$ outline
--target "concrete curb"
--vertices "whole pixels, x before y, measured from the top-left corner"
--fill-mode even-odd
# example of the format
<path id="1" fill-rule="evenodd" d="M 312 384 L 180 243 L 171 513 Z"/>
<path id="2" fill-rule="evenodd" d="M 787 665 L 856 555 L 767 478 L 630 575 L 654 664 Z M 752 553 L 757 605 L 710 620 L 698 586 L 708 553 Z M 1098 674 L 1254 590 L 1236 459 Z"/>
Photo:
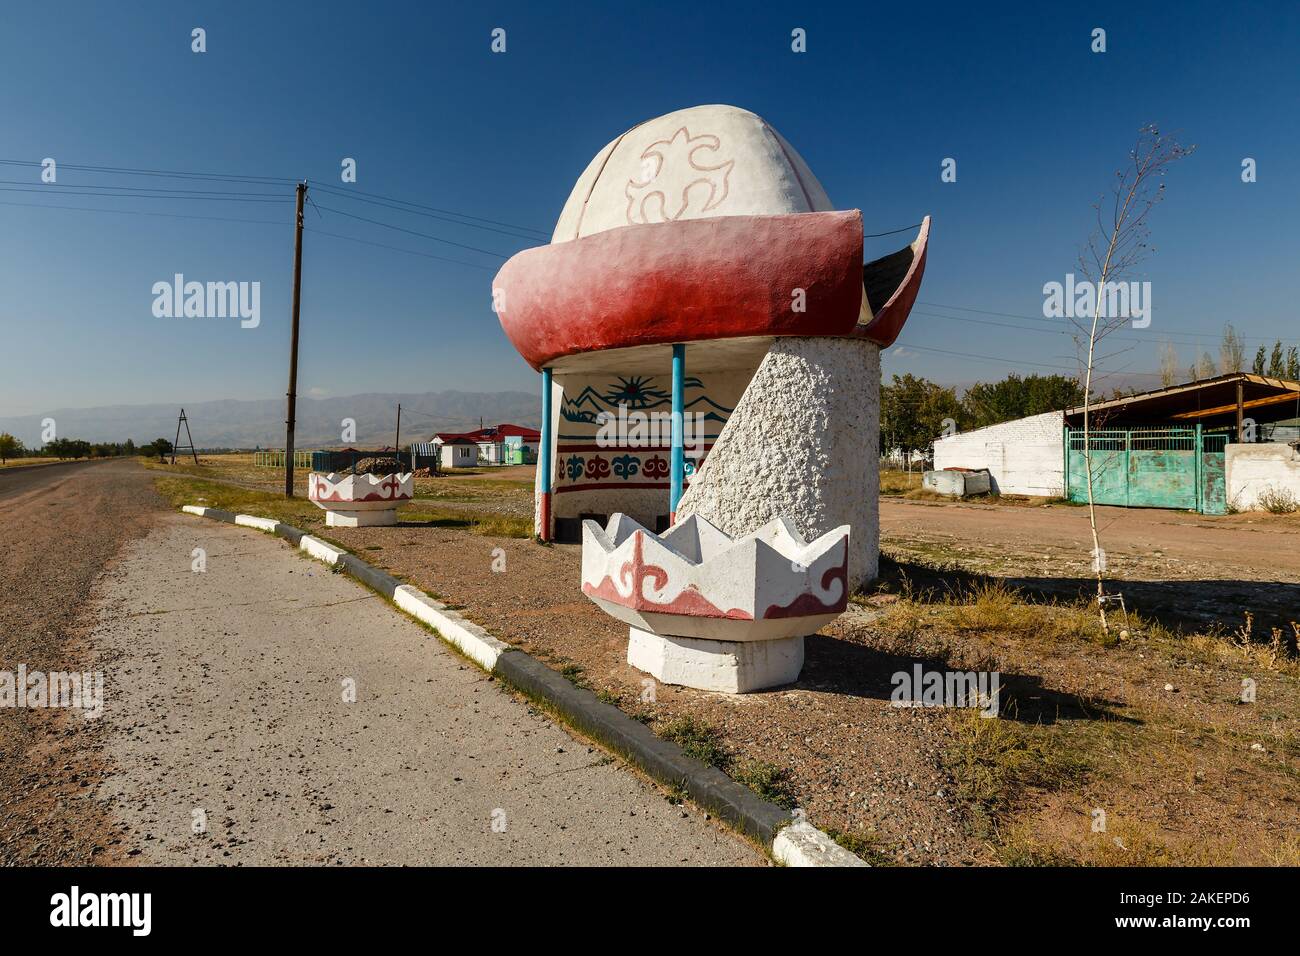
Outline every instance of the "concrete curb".
<path id="1" fill-rule="evenodd" d="M 780 862 L 791 867 L 864 867 L 869 865 L 855 855 L 837 844 L 826 834 L 805 821 L 800 820 L 783 829 L 777 834 L 773 843 L 773 855 Z"/>
<path id="2" fill-rule="evenodd" d="M 682 788 L 693 801 L 744 834 L 763 843 L 778 862 L 788 866 L 864 866 L 868 865 L 805 820 L 792 821 L 790 813 L 763 799 L 716 768 L 686 755 L 677 745 L 658 737 L 645 725 L 572 682 L 523 651 L 509 645 L 411 585 L 407 585 L 352 554 L 289 525 L 267 519 L 186 504 L 182 512 L 276 534 L 312 558 L 342 569 L 395 603 L 402 610 L 434 629 L 441 638 L 487 671 L 564 718 L 577 729 L 629 760 L 663 785 Z"/>

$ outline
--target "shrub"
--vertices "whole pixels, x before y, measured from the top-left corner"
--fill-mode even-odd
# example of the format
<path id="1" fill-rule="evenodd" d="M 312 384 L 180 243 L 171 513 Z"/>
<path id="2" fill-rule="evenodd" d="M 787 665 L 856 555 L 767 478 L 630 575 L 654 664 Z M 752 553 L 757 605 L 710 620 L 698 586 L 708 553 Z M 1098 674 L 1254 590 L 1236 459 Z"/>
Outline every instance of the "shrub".
<path id="1" fill-rule="evenodd" d="M 1272 514 L 1290 514 L 1300 510 L 1300 502 L 1292 491 L 1287 488 L 1270 485 L 1257 495 L 1257 503 L 1260 508 Z"/>

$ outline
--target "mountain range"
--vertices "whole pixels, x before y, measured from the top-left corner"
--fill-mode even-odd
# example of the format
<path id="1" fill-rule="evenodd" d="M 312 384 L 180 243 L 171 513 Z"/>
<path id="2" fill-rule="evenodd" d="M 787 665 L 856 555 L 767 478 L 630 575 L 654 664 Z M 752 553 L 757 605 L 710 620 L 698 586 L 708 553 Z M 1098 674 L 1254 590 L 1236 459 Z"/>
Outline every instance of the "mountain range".
<path id="1" fill-rule="evenodd" d="M 536 428 L 540 426 L 540 400 L 538 395 L 519 391 L 483 393 L 443 391 L 418 393 L 374 393 L 328 398 L 298 397 L 295 443 L 299 449 L 351 445 L 360 448 L 393 445 L 397 423 L 397 404 L 402 404 L 401 444 L 428 440 L 435 431 L 473 431 L 482 425 L 512 423 Z M 19 416 L 0 416 L 0 432 L 10 432 L 27 447 L 40 447 L 44 419 L 55 419 L 56 436 L 95 442 L 116 442 L 131 439 L 140 445 L 161 437 L 175 439 L 180 405 L 156 404 L 54 409 L 43 413 Z M 185 412 L 196 448 L 284 448 L 286 411 L 284 398 L 249 400 L 219 400 L 186 404 Z M 343 419 L 355 420 L 355 441 L 345 441 L 343 437 Z"/>

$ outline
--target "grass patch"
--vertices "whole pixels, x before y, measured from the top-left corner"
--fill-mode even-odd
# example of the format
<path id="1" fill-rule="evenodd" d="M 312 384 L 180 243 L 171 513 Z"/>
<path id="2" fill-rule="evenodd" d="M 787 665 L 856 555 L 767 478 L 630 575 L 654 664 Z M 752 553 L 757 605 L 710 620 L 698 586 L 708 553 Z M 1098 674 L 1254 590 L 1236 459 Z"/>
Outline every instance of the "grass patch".
<path id="1" fill-rule="evenodd" d="M 789 771 L 769 762 L 755 759 L 740 761 L 723 742 L 719 730 L 689 715 L 666 721 L 655 728 L 657 735 L 678 745 L 689 756 L 720 770 L 761 797 L 785 809 L 793 809 L 797 803 L 790 779 Z"/>
<path id="2" fill-rule="evenodd" d="M 894 859 L 883 850 L 875 833 L 866 831 L 845 831 L 829 828 L 823 831 L 839 845 L 873 866 L 891 866 L 895 864 Z"/>
<path id="3" fill-rule="evenodd" d="M 982 837 L 992 836 L 1003 819 L 1019 806 L 1031 790 L 1052 792 L 1080 785 L 1088 775 L 1090 763 L 1082 753 L 1070 745 L 1063 735 L 1046 726 L 982 717 L 976 712 L 961 710 L 951 714 L 953 740 L 943 754 L 943 764 L 956 783 L 958 795 L 968 805 L 973 832 Z"/>
<path id="4" fill-rule="evenodd" d="M 563 665 L 560 669 L 559 673 L 567 680 L 579 688 L 588 689 L 590 685 L 584 675 L 586 669 L 575 663 L 570 662 Z"/>
<path id="5" fill-rule="evenodd" d="M 657 735 L 678 745 L 687 755 L 726 772 L 732 761 L 732 756 L 722 743 L 720 731 L 690 716 L 683 716 L 666 722 L 656 729 Z"/>
<path id="6" fill-rule="evenodd" d="M 920 471 L 912 472 L 881 469 L 879 473 L 879 482 L 880 494 L 886 496 L 901 496 L 911 491 L 920 490 L 922 483 L 922 475 Z"/>
<path id="7" fill-rule="evenodd" d="M 186 504 L 198 504 L 217 509 L 266 517 L 299 527 L 323 525 L 325 512 L 303 497 L 287 499 L 280 493 L 253 489 L 188 475 L 170 472 L 156 475 L 155 483 L 160 495 L 176 509 Z M 398 512 L 399 524 L 465 528 L 476 534 L 494 537 L 528 538 L 533 534 L 533 518 L 493 513 L 460 512 L 409 506 Z"/>
<path id="8" fill-rule="evenodd" d="M 735 769 L 732 774 L 733 778 L 746 786 L 762 798 L 787 810 L 794 809 L 797 802 L 789 778 L 789 771 L 766 761 L 752 760 L 746 762 Z"/>

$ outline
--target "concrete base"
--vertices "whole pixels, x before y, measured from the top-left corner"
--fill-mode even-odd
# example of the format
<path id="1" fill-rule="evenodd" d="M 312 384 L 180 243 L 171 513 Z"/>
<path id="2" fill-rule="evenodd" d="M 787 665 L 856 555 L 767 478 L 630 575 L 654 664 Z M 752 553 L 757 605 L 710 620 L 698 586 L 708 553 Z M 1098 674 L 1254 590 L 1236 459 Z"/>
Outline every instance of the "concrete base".
<path id="1" fill-rule="evenodd" d="M 339 511 L 333 510 L 327 511 L 326 524 L 330 527 L 349 527 L 392 526 L 397 524 L 396 508 L 389 509 L 358 511 Z"/>
<path id="2" fill-rule="evenodd" d="M 632 627 L 629 636 L 628 663 L 665 683 L 728 693 L 745 693 L 794 682 L 798 679 L 804 660 L 804 640 L 803 636 L 763 641 L 732 642 L 658 635 Z"/>

